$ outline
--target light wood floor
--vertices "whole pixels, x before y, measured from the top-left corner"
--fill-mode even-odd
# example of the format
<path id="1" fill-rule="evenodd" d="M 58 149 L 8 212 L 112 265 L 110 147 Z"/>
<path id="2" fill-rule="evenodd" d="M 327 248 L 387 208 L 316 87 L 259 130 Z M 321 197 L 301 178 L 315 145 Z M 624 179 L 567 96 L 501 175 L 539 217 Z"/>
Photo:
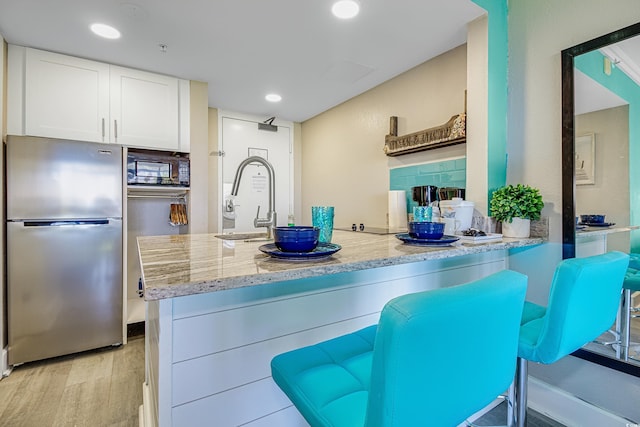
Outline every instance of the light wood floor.
<path id="1" fill-rule="evenodd" d="M 37 427 L 60 426 L 95 427 L 138 427 L 138 409 L 142 402 L 142 384 L 144 380 L 144 336 L 129 339 L 128 344 L 119 348 L 101 350 L 26 364 L 16 368 L 10 376 L 0 381 L 0 427 Z M 502 424 L 506 421 L 506 410 L 502 404 L 478 420 L 478 426 Z M 533 411 L 529 411 L 528 427 L 564 427 Z"/>
<path id="2" fill-rule="evenodd" d="M 121 427 L 138 427 L 138 409 L 142 402 L 142 384 L 144 380 L 144 336 L 129 338 L 128 344 L 117 348 L 104 349 L 51 359 L 46 361 L 29 363 L 19 366 L 7 377 L 0 381 L 0 425 L 4 427 L 40 427 L 57 426 L 98 427 L 114 426 Z"/>

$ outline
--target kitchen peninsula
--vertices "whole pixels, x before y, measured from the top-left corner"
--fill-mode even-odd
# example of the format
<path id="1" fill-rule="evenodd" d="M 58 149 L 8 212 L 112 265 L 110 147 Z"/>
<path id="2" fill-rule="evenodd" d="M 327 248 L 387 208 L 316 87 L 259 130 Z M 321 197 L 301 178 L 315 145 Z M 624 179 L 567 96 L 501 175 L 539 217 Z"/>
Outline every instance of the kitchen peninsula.
<path id="1" fill-rule="evenodd" d="M 306 424 L 270 378 L 270 360 L 276 354 L 346 333 L 377 322 L 380 310 L 389 299 L 402 294 L 450 286 L 467 282 L 508 267 L 508 249 L 532 247 L 544 242 L 541 238 L 513 239 L 477 244 L 457 242 L 454 246 L 430 247 L 405 245 L 393 235 L 377 235 L 360 232 L 334 231 L 332 242 L 341 245 L 342 249 L 329 258 L 315 261 L 284 261 L 271 258 L 258 249 L 266 241 L 222 240 L 211 234 L 140 237 L 138 241 L 146 302 L 146 382 L 144 386 L 144 421 L 147 426 L 245 425 L 256 426 L 297 426 Z"/>

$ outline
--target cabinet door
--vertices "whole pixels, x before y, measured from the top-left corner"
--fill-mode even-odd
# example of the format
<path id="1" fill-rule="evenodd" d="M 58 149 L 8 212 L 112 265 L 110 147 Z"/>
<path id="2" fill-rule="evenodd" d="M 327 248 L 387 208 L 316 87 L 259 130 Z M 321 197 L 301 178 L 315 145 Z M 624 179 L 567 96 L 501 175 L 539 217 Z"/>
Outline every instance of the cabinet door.
<path id="1" fill-rule="evenodd" d="M 27 48 L 25 56 L 25 134 L 29 135 L 98 142 L 108 142 L 109 86 L 109 65 L 83 59 Z"/>
<path id="2" fill-rule="evenodd" d="M 111 98 L 111 128 L 112 142 L 125 145 L 159 149 L 179 150 L 178 79 L 166 76 L 118 67 L 111 66 L 110 88 Z"/>

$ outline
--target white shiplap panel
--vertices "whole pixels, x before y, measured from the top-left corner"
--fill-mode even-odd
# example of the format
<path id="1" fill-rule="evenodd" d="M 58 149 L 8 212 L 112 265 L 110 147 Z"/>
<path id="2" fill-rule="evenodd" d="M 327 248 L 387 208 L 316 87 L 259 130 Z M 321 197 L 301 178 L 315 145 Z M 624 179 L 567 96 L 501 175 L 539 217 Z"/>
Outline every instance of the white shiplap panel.
<path id="1" fill-rule="evenodd" d="M 277 426 L 279 427 L 283 426 L 292 427 L 308 427 L 310 426 L 294 406 L 291 406 L 287 408 L 261 418 L 243 425 L 242 427 L 273 427 Z"/>
<path id="2" fill-rule="evenodd" d="M 273 283 L 257 286 L 251 286 L 223 291 L 173 298 L 173 316 L 175 320 L 183 318 L 207 314 L 239 307 L 258 302 L 266 302 L 288 296 L 305 294 L 345 286 L 399 279 L 423 274 L 429 272 L 453 269 L 467 265 L 481 266 L 483 264 L 501 260 L 506 268 L 505 251 L 493 251 L 484 253 L 439 260 L 434 260 L 398 265 L 346 273 Z"/>
<path id="3" fill-rule="evenodd" d="M 217 322 L 210 322 L 203 333 L 197 321 L 202 317 L 179 320 L 191 326 L 187 329 L 192 337 L 205 333 L 223 335 L 229 330 L 228 316 L 245 319 L 262 318 L 262 322 L 247 322 L 245 326 L 236 325 L 232 330 L 242 338 L 260 333 L 265 321 L 269 325 L 278 324 L 289 331 L 270 335 L 263 334 L 259 340 L 220 351 L 212 352 L 202 356 L 185 359 L 173 366 L 173 404 L 177 405 L 260 380 L 270 375 L 270 360 L 276 354 L 348 333 L 376 322 L 381 309 L 388 300 L 396 296 L 450 284 L 464 283 L 477 273 L 475 266 L 424 275 L 419 278 L 397 280 L 392 287 L 384 282 L 282 300 L 256 306 L 216 313 Z M 486 269 L 488 273 L 502 269 L 502 263 L 496 263 Z M 287 307 L 297 303 L 301 307 L 296 309 L 297 315 L 291 316 L 292 309 Z M 326 304 L 327 297 L 331 301 L 341 303 L 330 305 Z M 355 317 L 355 312 L 365 313 Z M 219 319 L 223 315 L 227 321 Z M 283 310 L 284 303 L 288 309 Z"/>
<path id="4" fill-rule="evenodd" d="M 393 275 L 387 268 L 321 278 L 279 283 L 274 287 L 214 293 L 202 295 L 197 300 L 190 297 L 173 299 L 172 345 L 173 371 L 169 382 L 172 386 L 172 425 L 259 426 L 270 425 L 297 427 L 302 425 L 298 414 L 270 377 L 270 360 L 276 354 L 356 330 L 375 322 L 383 305 L 394 296 L 427 289 L 441 288 L 470 281 L 504 269 L 506 265 L 505 253 L 501 252 L 458 258 L 452 261 L 392 267 Z M 320 280 L 336 280 L 337 276 L 348 279 L 326 284 Z M 286 289 L 287 285 L 302 284 L 300 288 Z"/>
<path id="5" fill-rule="evenodd" d="M 284 335 L 377 312 L 393 297 L 409 292 L 439 288 L 465 282 L 474 276 L 474 270 L 471 266 L 437 273 L 429 273 L 418 276 L 388 281 L 365 284 L 359 286 L 335 289 L 319 292 L 298 297 L 288 297 L 262 304 L 256 304 L 243 308 L 218 312 L 206 315 L 176 320 L 174 324 L 174 334 L 173 357 L 174 363 Z"/>
<path id="6" fill-rule="evenodd" d="M 284 393 L 278 388 L 271 378 L 266 379 L 186 404 L 173 408 L 173 426 L 180 427 L 201 427 L 205 426 L 226 427 L 239 426 L 290 406 L 291 403 Z"/>
<path id="7" fill-rule="evenodd" d="M 253 382 L 271 376 L 270 361 L 275 355 L 301 347 L 310 345 L 351 332 L 376 323 L 379 318 L 379 313 L 374 314 L 301 332 L 296 334 L 280 337 L 190 360 L 175 364 L 173 368 L 173 405 L 179 405 L 200 398 Z"/>

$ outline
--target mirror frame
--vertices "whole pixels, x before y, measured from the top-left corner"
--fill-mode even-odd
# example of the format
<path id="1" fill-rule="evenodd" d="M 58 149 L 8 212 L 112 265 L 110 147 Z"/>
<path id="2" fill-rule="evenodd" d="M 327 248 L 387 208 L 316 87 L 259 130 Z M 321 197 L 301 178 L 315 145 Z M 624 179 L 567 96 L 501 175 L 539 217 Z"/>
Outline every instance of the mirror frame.
<path id="1" fill-rule="evenodd" d="M 574 114 L 575 110 L 574 99 L 574 57 L 635 36 L 640 35 L 640 22 L 613 32 L 561 51 L 562 106 L 562 255 L 563 259 L 575 257 L 576 242 L 575 215 L 575 154 L 574 149 L 575 131 Z M 635 365 L 587 350 L 579 349 L 572 355 L 623 372 L 640 377 L 640 365 Z"/>

